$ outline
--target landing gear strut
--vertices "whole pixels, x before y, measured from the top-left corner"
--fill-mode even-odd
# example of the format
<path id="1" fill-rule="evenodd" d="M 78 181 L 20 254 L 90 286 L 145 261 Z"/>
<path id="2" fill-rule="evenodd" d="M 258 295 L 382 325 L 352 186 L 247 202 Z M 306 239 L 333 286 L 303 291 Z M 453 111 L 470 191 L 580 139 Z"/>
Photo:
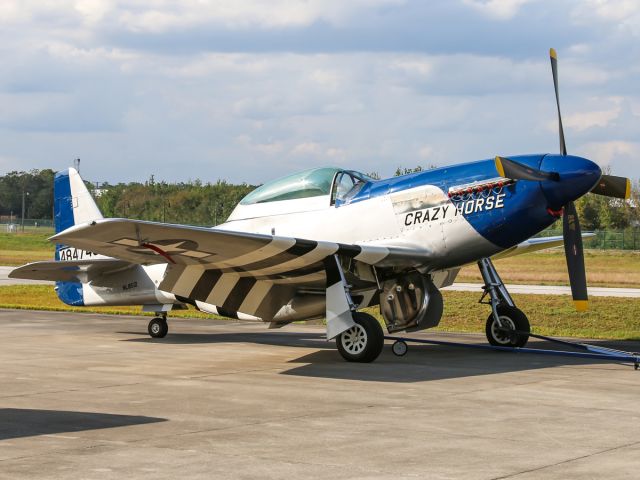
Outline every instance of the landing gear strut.
<path id="1" fill-rule="evenodd" d="M 163 338 L 167 335 L 168 331 L 168 326 L 166 318 L 166 313 L 163 312 L 161 315 L 151 320 L 148 325 L 148 331 L 149 335 L 153 338 Z"/>
<path id="2" fill-rule="evenodd" d="M 524 347 L 528 341 L 530 329 L 530 324 L 525 314 L 516 307 L 505 286 L 489 258 L 483 258 L 477 262 L 484 281 L 484 292 L 479 302 L 491 306 L 492 311 L 487 319 L 485 331 L 490 345 L 508 347 Z M 489 295 L 489 301 L 483 300 Z"/>

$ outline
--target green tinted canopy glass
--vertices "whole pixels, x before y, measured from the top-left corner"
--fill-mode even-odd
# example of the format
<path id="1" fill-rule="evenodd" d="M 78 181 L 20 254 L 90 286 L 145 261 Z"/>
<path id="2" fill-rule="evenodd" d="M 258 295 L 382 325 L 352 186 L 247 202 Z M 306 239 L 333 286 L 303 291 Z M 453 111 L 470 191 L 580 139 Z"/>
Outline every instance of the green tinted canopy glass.
<path id="1" fill-rule="evenodd" d="M 276 201 L 305 198 L 318 196 L 329 195 L 331 191 L 332 184 L 335 174 L 341 169 L 330 167 L 312 169 L 290 175 L 264 184 L 247 195 L 240 203 L 246 205 Z"/>

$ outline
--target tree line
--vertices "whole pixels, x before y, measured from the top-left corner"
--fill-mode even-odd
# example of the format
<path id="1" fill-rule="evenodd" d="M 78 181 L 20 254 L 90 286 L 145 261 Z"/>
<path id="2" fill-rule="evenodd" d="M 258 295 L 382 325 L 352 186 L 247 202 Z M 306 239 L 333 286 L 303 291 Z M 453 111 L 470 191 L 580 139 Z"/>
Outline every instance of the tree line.
<path id="1" fill-rule="evenodd" d="M 101 185 L 99 190 L 95 192 L 96 202 L 105 217 L 116 217 L 131 218 L 162 222 L 212 226 L 224 222 L 241 199 L 256 187 L 248 184 L 232 184 L 222 180 L 212 183 L 203 183 L 199 180 L 178 183 L 156 182 L 152 176 L 146 183 L 131 182 L 114 185 Z"/>
<path id="2" fill-rule="evenodd" d="M 225 221 L 237 203 L 257 186 L 246 184 L 232 184 L 222 180 L 212 183 L 204 183 L 199 180 L 175 183 L 157 182 L 152 175 L 147 181 L 112 184 L 104 183 L 98 186 L 90 182 L 86 182 L 104 216 L 131 218 L 172 223 L 199 225 L 215 225 Z M 25 217 L 33 219 L 51 219 L 53 208 L 53 179 L 55 171 L 48 169 L 25 172 L 12 171 L 0 177 L 0 216 L 7 218 L 12 214 L 14 219 L 21 216 L 23 193 L 25 200 Z M 640 184 L 634 183 L 631 203 L 596 195 L 587 195 L 575 202 L 584 230 L 612 229 L 617 230 L 640 225 Z M 430 169 L 418 166 L 414 168 L 398 168 L 394 174 L 399 175 Z"/>

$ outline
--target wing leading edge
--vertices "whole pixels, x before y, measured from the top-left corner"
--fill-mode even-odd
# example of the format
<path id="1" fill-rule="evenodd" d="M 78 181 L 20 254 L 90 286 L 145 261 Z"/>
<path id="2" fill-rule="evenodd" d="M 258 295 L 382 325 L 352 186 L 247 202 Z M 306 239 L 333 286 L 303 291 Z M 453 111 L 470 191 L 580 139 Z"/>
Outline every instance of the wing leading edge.
<path id="1" fill-rule="evenodd" d="M 563 236 L 555 236 L 551 237 L 547 237 L 531 238 L 519 244 L 501 252 L 491 257 L 493 259 L 500 259 L 532 252 L 563 245 L 564 241 Z M 582 238 L 590 238 L 596 235 L 594 233 L 590 232 L 582 233 Z"/>

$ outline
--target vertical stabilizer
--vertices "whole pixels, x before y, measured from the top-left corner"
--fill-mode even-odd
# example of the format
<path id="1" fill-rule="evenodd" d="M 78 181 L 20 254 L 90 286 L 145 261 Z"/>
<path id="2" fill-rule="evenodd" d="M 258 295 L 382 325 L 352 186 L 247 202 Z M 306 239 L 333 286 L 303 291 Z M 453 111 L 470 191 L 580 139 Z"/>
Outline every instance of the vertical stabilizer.
<path id="1" fill-rule="evenodd" d="M 54 180 L 54 221 L 56 234 L 75 225 L 103 218 L 101 213 L 78 172 L 72 168 L 56 173 Z M 84 305 L 83 285 L 78 282 L 56 282 L 55 290 L 60 300 L 69 305 L 80 306 Z M 55 260 L 77 260 L 89 257 L 85 251 L 63 245 L 56 244 Z"/>
<path id="2" fill-rule="evenodd" d="M 54 180 L 54 219 L 56 234 L 74 225 L 87 222 L 94 220 L 103 218 L 101 213 L 78 172 L 72 168 L 56 173 Z"/>

